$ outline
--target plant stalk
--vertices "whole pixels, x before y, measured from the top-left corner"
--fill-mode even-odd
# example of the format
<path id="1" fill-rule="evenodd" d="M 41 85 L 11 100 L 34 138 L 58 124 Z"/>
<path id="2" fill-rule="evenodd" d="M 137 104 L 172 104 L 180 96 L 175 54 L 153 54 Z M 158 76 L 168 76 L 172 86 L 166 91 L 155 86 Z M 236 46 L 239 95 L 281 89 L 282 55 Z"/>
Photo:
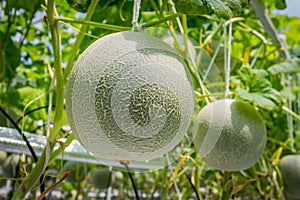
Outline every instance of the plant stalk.
<path id="1" fill-rule="evenodd" d="M 224 173 L 223 185 L 222 194 L 222 200 L 230 200 L 233 192 L 233 187 L 232 172 L 226 171 Z"/>
<path id="2" fill-rule="evenodd" d="M 150 27 L 163 23 L 175 18 L 178 17 L 182 16 L 184 14 L 178 13 L 174 14 L 172 14 L 164 17 L 157 20 L 155 20 L 146 24 L 142 26 L 143 28 L 148 27 Z"/>
<path id="3" fill-rule="evenodd" d="M 54 121 L 54 126 L 47 140 L 47 142 L 43 152 L 36 165 L 31 172 L 23 181 L 21 185 L 17 190 L 14 195 L 12 199 L 15 200 L 24 199 L 27 193 L 33 189 L 42 175 L 48 164 L 49 159 L 55 145 L 55 140 L 56 136 L 62 125 L 61 120 L 62 122 L 62 115 L 64 100 L 64 89 L 63 76 L 61 64 L 61 57 L 60 40 L 59 25 L 58 21 L 55 20 L 56 12 L 54 5 L 54 0 L 49 0 L 47 3 L 47 16 L 51 34 L 53 48 L 54 54 L 54 65 L 56 76 L 55 75 L 56 81 L 56 103 Z"/>
<path id="4" fill-rule="evenodd" d="M 75 43 L 72 51 L 65 71 L 64 80 L 66 82 L 68 77 L 71 72 L 73 65 L 73 63 L 79 50 L 79 48 L 84 37 L 84 34 L 87 32 L 88 24 L 84 24 L 84 22 L 90 21 L 93 15 L 98 4 L 99 0 L 92 0 L 92 2 L 88 9 L 87 13 L 84 21 L 81 21 L 82 23 L 79 34 L 77 35 Z M 69 19 L 70 23 L 71 21 L 74 22 L 79 21 L 81 20 Z M 67 20 L 67 18 L 60 18 L 60 20 Z M 59 18 L 56 18 L 57 22 Z M 97 24 L 96 22 L 95 24 Z"/>
<path id="5" fill-rule="evenodd" d="M 87 26 L 91 26 L 103 29 L 115 31 L 127 31 L 131 29 L 131 27 L 126 27 L 109 24 L 107 24 L 91 21 L 85 20 L 81 20 L 69 18 L 63 17 L 56 17 L 54 18 L 58 21 L 64 22 L 68 22 L 72 23 L 81 24 Z M 77 39 L 79 36 L 78 34 Z"/>

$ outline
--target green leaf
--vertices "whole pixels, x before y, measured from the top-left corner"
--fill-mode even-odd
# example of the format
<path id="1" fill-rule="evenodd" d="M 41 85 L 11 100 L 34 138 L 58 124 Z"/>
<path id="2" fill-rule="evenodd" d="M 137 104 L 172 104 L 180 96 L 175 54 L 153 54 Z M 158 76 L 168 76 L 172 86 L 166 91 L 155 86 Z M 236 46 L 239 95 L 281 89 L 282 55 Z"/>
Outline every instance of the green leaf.
<path id="1" fill-rule="evenodd" d="M 291 47 L 291 54 L 294 56 L 300 57 L 300 46 L 298 45 L 293 45 L 295 46 Z"/>
<path id="2" fill-rule="evenodd" d="M 203 15 L 207 14 L 209 15 L 214 13 L 213 10 L 210 5 L 209 6 L 206 0 L 174 0 L 175 6 L 178 12 L 185 14 L 192 15 Z"/>
<path id="3" fill-rule="evenodd" d="M 13 41 L 9 38 L 8 41 L 5 51 L 6 59 L 7 62 L 9 62 L 9 66 L 10 66 L 12 71 L 16 71 L 14 70 L 19 66 L 20 62 L 20 57 L 21 59 L 20 52 L 20 51 L 16 46 Z"/>
<path id="4" fill-rule="evenodd" d="M 217 16 L 227 19 L 235 16 L 240 14 L 242 12 L 243 8 L 249 4 L 249 1 L 247 0 L 229 0 L 225 1 L 217 0 L 208 0 L 208 3 L 212 8 Z"/>
<path id="5" fill-rule="evenodd" d="M 83 13 L 87 12 L 88 8 L 91 3 L 91 0 L 67 0 L 67 2 L 70 6 L 71 7 L 74 9 L 79 12 L 83 12 Z"/>
<path id="6" fill-rule="evenodd" d="M 259 91 L 264 88 L 271 87 L 271 83 L 270 82 L 267 78 L 268 77 L 268 73 L 265 70 L 253 69 L 245 66 L 241 68 L 239 72 L 241 82 L 243 83 L 244 87 L 248 89 L 250 92 L 254 92 Z"/>
<path id="7" fill-rule="evenodd" d="M 192 15 L 196 15 L 215 14 L 219 17 L 227 19 L 235 16 L 240 14 L 242 12 L 243 8 L 249 4 L 249 0 L 175 0 L 174 2 L 176 8 L 178 12 L 185 14 Z"/>
<path id="8" fill-rule="evenodd" d="M 291 59 L 277 64 L 273 65 L 267 69 L 272 75 L 275 75 L 281 73 L 295 73 L 300 71 L 300 58 L 295 57 Z"/>
<path id="9" fill-rule="evenodd" d="M 274 110 L 280 108 L 284 103 L 284 97 L 277 90 L 273 88 L 271 83 L 268 78 L 268 74 L 267 71 L 263 70 L 249 68 L 248 66 L 243 66 L 239 72 L 239 77 L 241 82 L 240 87 L 236 89 L 237 97 L 250 102 L 261 108 L 268 110 Z"/>
<path id="10" fill-rule="evenodd" d="M 287 7 L 286 2 L 285 0 L 276 0 L 275 3 L 275 7 L 278 9 L 283 10 Z"/>
<path id="11" fill-rule="evenodd" d="M 237 97 L 252 103 L 261 108 L 268 110 L 275 110 L 282 106 L 283 104 L 283 98 L 280 93 L 276 90 L 272 88 L 268 88 L 259 92 L 255 92 L 253 93 L 241 88 L 239 88 L 235 91 L 237 92 Z"/>
<path id="12" fill-rule="evenodd" d="M 5 39 L 5 36 L 3 32 L 1 30 L 0 33 L 0 48 L 6 43 L 6 44 L 4 47 L 4 49 L 0 49 L 0 80 L 9 80 L 13 79 L 16 74 L 16 68 L 19 66 L 21 57 L 20 55 L 20 51 L 12 40 L 13 39 L 9 38 Z"/>
<path id="13" fill-rule="evenodd" d="M 5 99 L 4 98 L 2 103 L 8 107 L 18 107 L 19 105 L 20 94 L 19 93 L 16 89 L 12 88 L 11 88 L 6 92 L 6 96 L 7 95 Z"/>

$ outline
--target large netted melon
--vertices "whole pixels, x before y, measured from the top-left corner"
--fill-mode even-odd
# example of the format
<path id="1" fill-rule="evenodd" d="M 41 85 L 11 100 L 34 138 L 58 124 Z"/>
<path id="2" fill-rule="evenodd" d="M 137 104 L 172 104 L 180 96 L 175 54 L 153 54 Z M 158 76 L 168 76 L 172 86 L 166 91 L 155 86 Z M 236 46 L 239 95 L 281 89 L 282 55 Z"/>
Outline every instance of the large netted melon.
<path id="1" fill-rule="evenodd" d="M 172 47 L 160 40 L 143 33 L 135 32 L 121 32 L 108 35 L 99 39 L 87 48 L 82 54 L 73 69 L 70 76 L 66 96 L 66 107 L 70 126 L 79 142 L 98 159 L 107 159 L 119 161 L 143 161 L 153 159 L 161 156 L 174 148 L 182 139 L 190 124 L 194 108 L 193 92 L 184 63 L 181 58 Z"/>
<path id="2" fill-rule="evenodd" d="M 210 167 L 221 170 L 232 171 L 242 170 L 248 168 L 257 162 L 262 154 L 266 143 L 266 138 L 267 138 L 265 125 L 261 116 L 252 106 L 247 103 L 230 99 L 225 99 L 223 100 L 218 100 L 205 106 L 197 115 L 197 124 L 194 129 L 195 137 L 194 142 L 197 150 L 203 159 Z"/>
<path id="3" fill-rule="evenodd" d="M 300 155 L 287 155 L 282 158 L 279 163 L 279 168 L 281 172 L 284 182 L 285 187 L 285 191 L 289 198 L 292 199 L 300 199 Z"/>

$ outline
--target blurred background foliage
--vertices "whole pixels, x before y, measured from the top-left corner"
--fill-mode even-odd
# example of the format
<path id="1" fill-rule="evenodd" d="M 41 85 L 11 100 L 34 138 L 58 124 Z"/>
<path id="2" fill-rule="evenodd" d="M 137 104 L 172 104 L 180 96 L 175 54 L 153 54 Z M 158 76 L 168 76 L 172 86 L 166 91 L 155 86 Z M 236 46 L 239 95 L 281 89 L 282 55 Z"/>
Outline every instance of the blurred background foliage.
<path id="1" fill-rule="evenodd" d="M 232 16 L 231 61 L 231 76 L 230 85 L 232 97 L 248 101 L 259 110 L 265 121 L 268 132 L 268 142 L 262 158 L 252 167 L 246 170 L 233 173 L 234 191 L 233 196 L 238 199 L 282 199 L 284 195 L 284 186 L 277 164 L 282 156 L 299 152 L 300 148 L 300 125 L 299 121 L 300 83 L 300 18 L 283 14 L 274 14 L 273 10 L 284 9 L 286 5 L 284 0 L 259 0 L 247 6 L 247 1 L 224 1 L 224 8 L 216 7 L 213 0 L 199 1 L 174 1 L 176 9 L 181 13 L 180 17 L 187 13 L 186 24 L 188 37 L 196 41 L 195 47 L 198 51 L 199 73 L 203 75 L 216 50 L 220 45 L 220 50 L 214 62 L 219 71 L 220 80 L 224 80 L 224 46 L 222 40 L 224 31 L 221 25 Z M 0 105 L 23 130 L 45 136 L 48 112 L 46 108 L 49 103 L 49 90 L 54 74 L 54 60 L 52 39 L 46 14 L 46 2 L 39 0 L 32 1 L 18 0 L 0 0 Z M 197 192 L 200 199 L 217 199 L 221 197 L 224 173 L 207 167 L 195 152 L 189 152 L 182 164 L 180 172 L 173 176 L 167 167 L 162 170 L 133 174 L 142 199 L 197 199 Z M 71 163 L 57 159 L 48 164 L 44 179 L 47 188 L 56 183 L 64 176 L 65 166 L 69 164 L 73 170 L 69 176 L 46 195 L 47 199 L 105 199 L 108 194 L 108 186 L 114 199 L 132 199 L 134 195 L 128 174 L 120 171 L 110 169 L 106 166 L 82 163 Z M 65 71 L 74 50 L 75 41 L 92 0 L 63 0 L 54 2 L 60 22 L 59 31 L 61 39 L 62 70 Z M 133 0 L 100 0 L 90 21 L 105 24 L 114 25 L 118 28 L 131 29 Z M 2 174 L 0 180 L 0 185 L 12 191 L 19 184 L 13 180 L 22 181 L 31 171 L 34 164 L 33 157 L 1 152 Z M 167 23 L 158 21 L 174 14 L 171 1 L 161 0 L 142 0 L 139 21 L 139 25 L 170 28 Z M 96 39 L 115 31 L 100 25 L 90 25 L 81 43 L 75 57 Z M 260 3 L 265 5 L 274 29 L 267 28 L 253 8 Z M 4 115 L 0 113 L 0 127 L 14 127 Z M 63 138 L 70 132 L 67 128 L 62 128 L 57 138 Z M 196 95 L 200 108 L 205 104 L 203 94 Z M 175 17 L 170 17 L 173 28 L 179 32 Z M 280 47 L 271 39 L 274 32 L 279 38 Z M 100 169 L 98 183 L 93 180 L 93 174 Z M 37 108 L 41 108 L 23 118 L 24 113 Z M 35 188 L 27 198 L 31 199 L 36 197 Z M 179 193 L 173 182 L 173 178 L 178 185 Z M 213 86 L 207 84 L 207 88 L 214 90 Z M 205 57 L 199 57 L 203 49 Z M 13 195 L 5 193 L 1 198 Z M 195 82 L 195 90 L 200 89 Z M 54 97 L 53 112 L 56 103 Z M 193 4 L 191 10 L 187 6 Z"/>

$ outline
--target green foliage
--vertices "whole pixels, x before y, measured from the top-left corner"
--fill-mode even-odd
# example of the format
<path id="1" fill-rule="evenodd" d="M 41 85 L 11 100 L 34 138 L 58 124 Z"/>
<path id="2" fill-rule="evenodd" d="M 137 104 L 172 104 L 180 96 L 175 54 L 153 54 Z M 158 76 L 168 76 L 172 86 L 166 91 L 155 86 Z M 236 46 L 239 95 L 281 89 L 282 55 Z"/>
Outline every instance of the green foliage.
<path id="1" fill-rule="evenodd" d="M 285 0 L 275 0 L 275 5 L 277 9 L 283 10 L 287 7 L 286 2 Z"/>
<path id="2" fill-rule="evenodd" d="M 67 2 L 70 6 L 71 7 L 75 9 L 77 11 L 82 12 L 86 12 L 91 3 L 91 0 L 67 0 Z"/>
<path id="3" fill-rule="evenodd" d="M 176 7 L 179 12 L 186 14 L 195 15 L 199 15 L 212 14 L 213 12 L 213 10 L 207 1 L 197 0 L 186 0 L 188 1 L 182 0 L 177 0 L 175 1 L 174 2 Z"/>
<path id="4" fill-rule="evenodd" d="M 287 44 L 291 46 L 291 47 L 295 45 L 300 45 L 300 37 L 299 33 L 300 29 L 300 18 L 296 17 L 290 17 L 287 15 L 277 15 L 272 18 L 272 20 L 277 29 L 278 30 L 282 31 L 282 33 L 286 36 L 286 40 Z"/>
<path id="5" fill-rule="evenodd" d="M 276 9 L 283 10 L 287 7 L 286 0 L 263 0 L 263 2 L 265 2 L 273 8 L 271 9 Z"/>
<path id="6" fill-rule="evenodd" d="M 299 73 L 300 71 L 300 58 L 295 57 L 291 59 L 277 64 L 275 64 L 269 67 L 267 70 L 273 75 L 284 73 L 284 74 L 293 73 Z"/>
<path id="7" fill-rule="evenodd" d="M 16 72 L 16 68 L 19 66 L 20 62 L 20 51 L 16 46 L 13 41 L 9 38 L 7 41 L 5 50 L 4 55 L 1 60 L 2 60 L 2 63 L 0 63 L 3 66 L 0 66 L 0 69 L 2 69 L 3 77 L 1 78 L 0 76 L 0 80 L 5 78 L 7 80 L 11 79 L 15 76 Z M 1 31 L 0 34 L 0 40 L 2 40 L 2 44 L 4 41 L 4 35 Z"/>
<path id="8" fill-rule="evenodd" d="M 197 102 L 201 110 L 209 101 L 224 97 L 224 64 L 226 60 L 224 52 L 229 46 L 223 42 L 223 20 L 232 17 L 231 58 L 231 72 L 230 90 L 233 98 L 248 101 L 259 110 L 267 127 L 268 140 L 263 155 L 255 165 L 242 172 L 233 172 L 232 177 L 234 184 L 234 198 L 247 199 L 283 199 L 282 192 L 284 185 L 277 165 L 282 156 L 300 151 L 299 121 L 300 84 L 299 77 L 300 37 L 300 18 L 284 15 L 273 15 L 273 10 L 286 8 L 285 0 L 260 0 L 265 3 L 280 40 L 285 51 L 292 57 L 289 61 L 278 55 L 278 47 L 272 43 L 268 31 L 257 18 L 252 8 L 248 6 L 248 0 L 173 0 L 178 14 L 173 13 L 171 2 L 164 0 L 141 0 L 139 23 L 143 29 L 149 25 L 156 28 L 145 31 L 154 35 L 162 34 L 159 28 L 166 28 L 168 33 L 180 32 L 181 27 L 186 35 L 194 40 L 193 46 L 197 55 L 196 66 L 201 77 L 206 71 L 220 43 L 219 51 L 213 63 L 213 72 L 203 83 L 203 88 L 192 65 L 190 66 Z M 95 10 L 88 13 L 88 5 L 93 4 L 92 0 L 32 1 L 20 0 L 1 0 L 0 5 L 0 106 L 16 121 L 26 112 L 36 108 L 48 106 L 50 102 L 50 93 L 54 91 L 53 105 L 56 105 L 56 96 L 63 100 L 65 83 L 58 82 L 57 72 L 61 72 L 64 80 L 68 80 L 66 66 L 72 66 L 83 51 L 98 38 L 114 32 L 102 25 L 111 25 L 117 30 L 127 30 L 131 28 L 134 1 L 123 1 L 109 0 L 97 2 Z M 168 167 L 161 170 L 155 170 L 134 175 L 139 190 L 150 199 L 179 199 L 173 179 L 177 184 L 182 199 L 195 199 L 195 194 L 185 173 L 190 176 L 201 198 L 220 199 L 222 195 L 223 171 L 209 169 L 192 146 L 181 145 L 189 151 L 184 155 L 177 155 L 181 158 L 177 173 L 171 173 Z M 18 180 L 20 187 L 14 191 L 15 199 L 24 199 L 25 193 L 36 190 L 40 173 L 46 169 L 46 173 L 52 173 L 50 183 L 47 176 L 44 181 L 47 187 L 57 181 L 62 177 L 60 164 L 66 161 L 54 160 L 47 166 L 46 158 L 56 156 L 50 153 L 57 141 L 65 148 L 64 138 L 70 133 L 60 129 L 61 125 L 68 125 L 62 100 L 61 107 L 62 111 L 53 107 L 53 113 L 49 113 L 47 109 L 38 109 L 21 120 L 18 124 L 21 130 L 46 135 L 48 129 L 44 127 L 48 121 L 54 126 L 50 130 L 52 135 L 51 146 L 39 157 L 40 161 L 31 171 L 23 169 L 33 159 L 29 156 L 21 156 L 21 166 L 17 168 L 17 160 L 8 157 L 0 163 L 13 166 L 7 174 L 8 178 L 1 176 L 2 181 L 11 180 L 16 172 L 22 174 Z M 130 180 L 128 174 L 113 169 L 111 187 L 118 192 L 117 199 L 132 199 Z M 58 191 L 66 194 L 65 198 L 72 198 L 74 191 L 88 200 L 89 191 L 94 189 L 84 181 L 75 184 L 64 181 L 54 188 L 55 192 L 48 193 L 49 197 Z M 60 49 L 50 33 L 50 19 L 59 24 L 56 34 L 60 40 Z M 87 24 L 86 31 L 82 31 L 83 40 L 78 46 L 74 44 L 83 23 Z M 245 52 L 249 46 L 249 66 L 242 66 Z M 1 114 L 0 125 L 11 127 L 11 123 Z M 59 18 L 54 17 L 54 9 L 49 5 L 54 5 Z M 83 21 L 86 15 L 92 16 L 89 20 Z M 62 63 L 54 62 L 61 56 Z M 25 150 L 23 145 L 16 148 L 18 150 Z M 99 166 L 94 165 L 86 170 L 98 168 Z M 33 192 L 29 198 L 36 199 Z M 75 59 L 68 63 L 73 54 Z M 187 64 L 193 65 L 190 60 L 186 60 Z M 58 50 L 60 55 L 52 54 Z M 54 120 L 57 113 L 61 116 Z M 61 90 L 56 91 L 58 84 Z M 292 121 L 288 120 L 293 113 Z M 50 87 L 53 80 L 54 88 Z"/>
<path id="9" fill-rule="evenodd" d="M 239 72 L 239 78 L 241 82 L 240 86 L 236 89 L 237 97 L 250 102 L 263 109 L 271 110 L 280 109 L 284 102 L 284 99 L 281 94 L 277 90 L 272 87 L 271 83 L 268 79 L 269 74 L 265 70 L 253 69 L 243 65 Z"/>
<path id="10" fill-rule="evenodd" d="M 196 0 L 175 0 L 174 3 L 179 12 L 190 15 L 204 15 L 208 14 L 209 15 L 214 13 L 215 14 L 219 17 L 227 19 L 235 16 L 240 14 L 242 12 L 243 8 L 247 6 L 250 2 L 247 0 Z"/>

